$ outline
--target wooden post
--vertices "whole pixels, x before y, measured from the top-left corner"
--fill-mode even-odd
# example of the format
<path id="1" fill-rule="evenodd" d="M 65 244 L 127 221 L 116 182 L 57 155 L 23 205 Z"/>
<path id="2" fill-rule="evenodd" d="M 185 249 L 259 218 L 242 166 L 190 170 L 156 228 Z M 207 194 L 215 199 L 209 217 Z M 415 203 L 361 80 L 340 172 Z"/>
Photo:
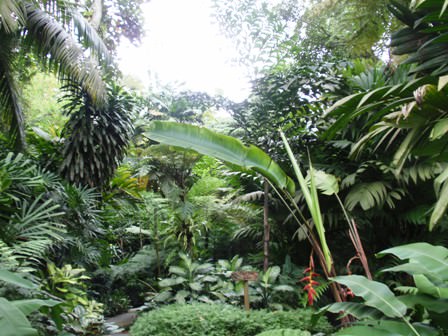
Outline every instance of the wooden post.
<path id="1" fill-rule="evenodd" d="M 249 292 L 248 280 L 244 280 L 244 303 L 245 309 L 248 313 L 250 309 Z"/>
<path id="2" fill-rule="evenodd" d="M 233 272 L 231 276 L 234 281 L 243 281 L 244 283 L 244 305 L 247 312 L 249 312 L 250 308 L 249 287 L 249 281 L 253 281 L 257 280 L 258 276 L 258 273 L 253 271 L 239 271 L 237 272 Z"/>

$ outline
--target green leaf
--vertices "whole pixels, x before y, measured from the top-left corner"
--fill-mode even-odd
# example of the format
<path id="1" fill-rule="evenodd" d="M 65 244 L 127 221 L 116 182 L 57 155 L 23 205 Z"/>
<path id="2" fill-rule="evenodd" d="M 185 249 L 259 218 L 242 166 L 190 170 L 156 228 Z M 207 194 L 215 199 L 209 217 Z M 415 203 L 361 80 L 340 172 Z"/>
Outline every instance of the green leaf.
<path id="1" fill-rule="evenodd" d="M 447 209 L 448 205 L 448 183 L 444 183 L 439 195 L 433 211 L 430 218 L 429 226 L 429 230 L 432 231 L 436 224 L 438 224 L 443 217 Z"/>
<path id="2" fill-rule="evenodd" d="M 448 131 L 448 118 L 445 118 L 440 120 L 436 123 L 431 131 L 430 136 L 430 140 L 435 140 L 440 138 L 445 135 Z"/>
<path id="3" fill-rule="evenodd" d="M 271 283 L 275 282 L 281 271 L 281 268 L 278 266 L 271 266 L 273 267 L 269 267 L 265 275 L 269 276 L 268 277 L 268 281 Z"/>
<path id="4" fill-rule="evenodd" d="M 182 277 L 186 277 L 187 275 L 187 270 L 179 266 L 170 266 L 169 269 L 169 273 L 178 275 Z"/>
<path id="5" fill-rule="evenodd" d="M 28 289 L 37 289 L 35 288 L 39 287 L 30 281 L 23 278 L 17 274 L 6 270 L 0 270 L 0 280 L 20 287 Z"/>
<path id="6" fill-rule="evenodd" d="M 176 277 L 178 278 L 170 278 L 164 279 L 159 282 L 159 286 L 162 287 L 169 287 L 184 283 L 184 282 L 188 281 L 186 279 L 181 277 Z"/>
<path id="7" fill-rule="evenodd" d="M 274 287 L 273 290 L 276 291 L 292 292 L 295 291 L 295 288 L 289 285 L 278 285 Z"/>
<path id="8" fill-rule="evenodd" d="M 287 189 L 289 193 L 294 194 L 295 190 L 294 182 L 284 172 L 269 156 L 260 149 L 252 145 L 247 147 L 242 142 L 235 138 L 217 133 L 201 127 L 179 123 L 155 121 L 150 126 L 146 134 L 151 139 L 162 143 L 183 148 L 192 149 L 202 154 L 214 157 L 220 160 L 236 165 L 245 169 L 253 169 L 269 179 L 273 183 L 282 189 Z"/>
<path id="9" fill-rule="evenodd" d="M 341 330 L 333 335 L 338 336 L 407 336 L 416 335 L 405 322 L 401 322 L 385 320 L 381 320 L 375 323 L 370 321 L 367 326 L 366 323 L 362 323 L 362 325 L 347 328 Z M 417 335 L 424 336 L 435 336 L 439 335 L 438 331 L 428 326 L 417 324 L 412 324 L 413 328 L 415 328 L 418 333 Z"/>
<path id="10" fill-rule="evenodd" d="M 320 170 L 313 170 L 316 187 L 324 194 L 327 195 L 333 195 L 338 193 L 339 191 L 339 184 L 337 179 L 336 176 L 332 175 Z"/>
<path id="11" fill-rule="evenodd" d="M 382 329 L 380 328 L 368 326 L 352 326 L 354 327 L 350 327 L 342 329 L 335 333 L 334 336 L 365 336 L 369 335 L 374 336 L 399 336 L 396 334 L 392 334 L 387 330 Z"/>
<path id="12" fill-rule="evenodd" d="M 346 197 L 345 202 L 346 208 L 351 211 L 359 204 L 363 210 L 368 210 L 377 206 L 381 206 L 385 202 L 387 195 L 387 185 L 383 182 L 378 181 L 378 182 L 365 183 L 361 183 L 357 184 L 354 188 L 352 188 Z"/>
<path id="13" fill-rule="evenodd" d="M 403 260 L 409 259 L 412 262 L 421 264 L 424 268 L 429 269 L 433 273 L 440 275 L 443 280 L 448 280 L 448 249 L 442 246 L 436 246 L 426 243 L 421 242 L 419 243 L 413 243 L 391 248 L 384 250 L 377 254 L 378 257 L 382 257 L 387 254 L 392 254 Z"/>
<path id="14" fill-rule="evenodd" d="M 190 285 L 189 286 L 192 290 L 197 291 L 201 291 L 203 287 L 201 283 L 197 282 L 192 282 L 188 284 Z"/>
<path id="15" fill-rule="evenodd" d="M 319 312 L 323 311 L 327 311 L 338 314 L 338 313 L 342 312 L 346 313 L 343 315 L 349 314 L 353 316 L 358 319 L 366 319 L 366 318 L 375 320 L 379 319 L 384 315 L 380 311 L 374 308 L 365 305 L 361 303 L 351 302 L 339 302 L 332 304 L 328 305 L 320 309 Z"/>
<path id="16" fill-rule="evenodd" d="M 12 303 L 5 299 L 0 297 L 0 328 L 2 336 L 37 336 L 38 332 L 31 325 L 24 314 L 16 307 Z"/>
<path id="17" fill-rule="evenodd" d="M 312 334 L 307 331 L 300 330 L 294 329 L 276 329 L 272 330 L 268 330 L 256 335 L 257 336 L 312 336 L 310 335 Z"/>
<path id="18" fill-rule="evenodd" d="M 396 317 L 403 318 L 406 312 L 406 306 L 400 301 L 399 301 L 388 287 L 382 283 L 370 280 L 362 276 L 356 275 L 349 276 L 338 276 L 331 279 L 346 286 L 351 289 L 354 294 L 361 297 L 365 300 L 365 304 L 378 310 L 389 317 Z"/>
<path id="19" fill-rule="evenodd" d="M 191 294 L 189 291 L 183 290 L 179 290 L 174 297 L 175 301 L 178 303 L 183 304 L 185 303 L 185 299 Z"/>
<path id="20" fill-rule="evenodd" d="M 317 190 L 314 183 L 314 171 L 310 161 L 310 169 L 311 183 L 309 188 L 302 173 L 286 138 L 283 132 L 280 129 L 280 134 L 283 142 L 285 146 L 288 156 L 293 166 L 294 171 L 296 175 L 301 189 L 315 225 L 316 229 L 318 233 L 320 242 L 325 259 L 326 266 L 328 271 L 331 269 L 332 263 L 332 259 L 330 250 L 326 241 L 325 232 L 322 216 L 320 211 L 319 202 L 317 195 Z"/>
<path id="21" fill-rule="evenodd" d="M 437 298 L 448 299 L 448 288 L 446 287 L 440 287 L 436 285 L 426 276 L 422 274 L 418 275 L 414 275 L 414 281 L 416 286 L 421 293 L 426 294 L 433 296 Z"/>
<path id="22" fill-rule="evenodd" d="M 402 302 L 409 308 L 414 308 L 418 305 L 422 306 L 426 309 L 438 313 L 444 313 L 448 311 L 448 299 L 441 299 L 435 298 L 429 295 L 421 294 L 417 294 L 413 295 L 404 295 L 396 297 Z"/>
<path id="23" fill-rule="evenodd" d="M 445 0 L 441 11 L 440 13 L 440 17 L 443 15 L 446 10 L 446 9 L 448 6 L 448 0 Z"/>
<path id="24" fill-rule="evenodd" d="M 339 108 L 346 105 L 351 106 L 358 104 L 362 97 L 363 97 L 364 93 L 356 93 L 339 100 L 328 109 L 325 112 L 325 117 L 330 115 Z"/>
<path id="25" fill-rule="evenodd" d="M 159 293 L 155 296 L 154 297 L 154 301 L 156 302 L 160 302 L 165 303 L 169 301 L 173 296 L 173 294 L 169 291 L 164 291 L 160 293 Z"/>
<path id="26" fill-rule="evenodd" d="M 443 76 L 439 77 L 438 86 L 438 91 L 441 91 L 448 83 L 448 75 Z"/>
<path id="27" fill-rule="evenodd" d="M 25 300 L 19 300 L 11 301 L 12 304 L 21 311 L 24 315 L 28 315 L 33 312 L 36 311 L 43 306 L 49 307 L 53 307 L 57 305 L 62 303 L 61 301 L 51 300 L 52 299 L 47 300 L 35 299 L 27 299 Z"/>

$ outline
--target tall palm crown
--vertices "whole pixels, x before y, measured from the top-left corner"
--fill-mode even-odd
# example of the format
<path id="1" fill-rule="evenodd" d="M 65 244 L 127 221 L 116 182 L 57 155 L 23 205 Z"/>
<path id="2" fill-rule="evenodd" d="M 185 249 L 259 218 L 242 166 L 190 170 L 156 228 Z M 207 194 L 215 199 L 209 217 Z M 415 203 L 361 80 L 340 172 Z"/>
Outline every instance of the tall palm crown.
<path id="1" fill-rule="evenodd" d="M 102 68 L 100 64 L 109 64 L 109 55 L 107 49 L 99 36 L 79 12 L 76 6 L 65 0 L 1 0 L 0 7 L 0 117 L 3 121 L 3 127 L 0 131 L 6 132 L 14 144 L 16 149 L 22 149 L 25 143 L 23 111 L 21 107 L 18 80 L 18 73 L 23 70 L 23 60 L 25 56 L 34 55 L 36 59 L 46 69 L 56 72 L 60 79 L 76 82 L 89 94 L 96 105 L 101 106 L 106 103 L 106 89 L 102 77 Z"/>

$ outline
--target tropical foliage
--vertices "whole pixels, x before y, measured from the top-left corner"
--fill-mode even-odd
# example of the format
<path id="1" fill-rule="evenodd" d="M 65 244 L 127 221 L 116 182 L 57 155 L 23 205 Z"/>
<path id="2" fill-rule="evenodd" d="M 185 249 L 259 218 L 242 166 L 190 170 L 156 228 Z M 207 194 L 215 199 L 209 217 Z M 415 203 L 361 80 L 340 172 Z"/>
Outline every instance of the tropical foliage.
<path id="1" fill-rule="evenodd" d="M 131 330 L 134 335 L 368 335 L 447 335 L 448 185 L 447 146 L 447 38 L 448 2 L 431 0 L 409 1 L 312 0 L 301 3 L 293 0 L 213 1 L 210 9 L 224 36 L 233 39 L 239 65 L 245 65 L 252 90 L 240 103 L 175 84 L 164 85 L 151 71 L 151 87 L 120 73 L 117 58 L 120 42 L 124 39 L 137 46 L 143 35 L 143 0 L 40 1 L 28 0 L 2 0 L 0 7 L 0 275 L 0 326 L 2 335 L 102 335 L 127 328 L 120 317 L 136 318 L 136 311 L 150 310 L 140 315 Z M 120 315 L 112 324 L 104 317 Z M 328 314 L 335 329 L 321 315 Z"/>
<path id="2" fill-rule="evenodd" d="M 397 296 L 384 284 L 355 275 L 337 277 L 333 279 L 351 290 L 357 296 L 361 297 L 364 301 L 363 303 L 349 302 L 333 304 L 325 308 L 333 312 L 343 311 L 359 319 L 357 325 L 339 331 L 336 335 L 362 335 L 367 333 L 407 335 L 437 335 L 441 329 L 446 329 L 446 323 L 438 318 L 447 311 L 446 303 L 447 263 L 448 250 L 440 246 L 433 246 L 426 243 L 416 243 L 388 249 L 379 253 L 379 257 L 390 253 L 402 260 L 407 260 L 407 263 L 385 269 L 383 272 L 404 272 L 413 277 L 414 286 L 397 286 L 394 290 L 402 295 Z"/>

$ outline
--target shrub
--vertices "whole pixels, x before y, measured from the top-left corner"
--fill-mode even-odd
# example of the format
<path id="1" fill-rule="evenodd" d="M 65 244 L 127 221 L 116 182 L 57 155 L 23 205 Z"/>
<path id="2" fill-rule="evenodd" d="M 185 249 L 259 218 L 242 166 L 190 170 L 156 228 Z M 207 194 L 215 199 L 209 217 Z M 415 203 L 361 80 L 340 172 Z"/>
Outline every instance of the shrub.
<path id="1" fill-rule="evenodd" d="M 311 336 L 311 334 L 307 331 L 292 329 L 274 329 L 276 330 L 271 330 L 263 332 L 255 336 Z"/>
<path id="2" fill-rule="evenodd" d="M 305 330 L 313 332 L 331 332 L 331 325 L 324 319 L 319 319 L 315 325 L 311 322 L 312 310 L 302 310 L 269 312 L 264 310 L 252 311 L 248 316 L 244 310 L 228 305 L 196 303 L 192 304 L 175 304 L 151 311 L 139 317 L 131 329 L 131 336 L 169 336 L 173 335 L 194 336 L 253 336 L 267 330 L 287 328 Z"/>

